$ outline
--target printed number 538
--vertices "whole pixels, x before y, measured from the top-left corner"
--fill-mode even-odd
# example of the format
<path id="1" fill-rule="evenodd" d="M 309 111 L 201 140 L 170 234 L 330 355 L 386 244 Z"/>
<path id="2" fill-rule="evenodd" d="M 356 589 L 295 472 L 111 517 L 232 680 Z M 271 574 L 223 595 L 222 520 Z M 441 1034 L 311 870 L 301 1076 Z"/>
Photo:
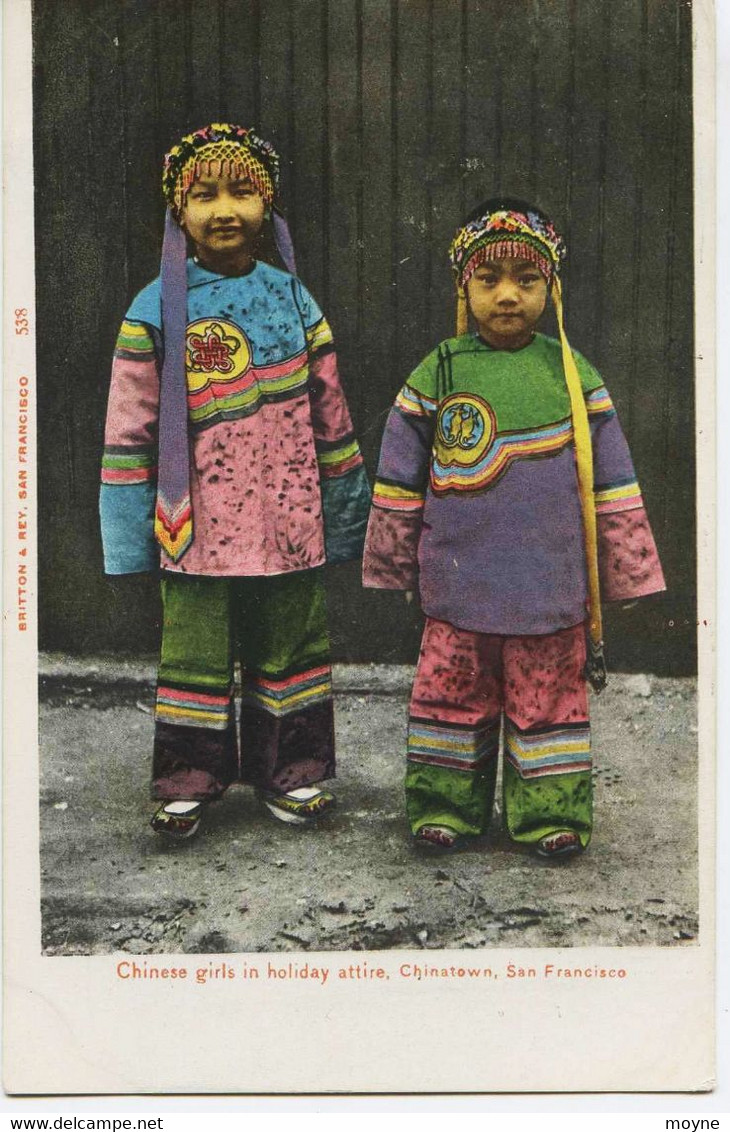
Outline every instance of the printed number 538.
<path id="1" fill-rule="evenodd" d="M 27 308 L 15 308 L 15 335 L 27 335 L 29 332 L 29 322 L 27 316 L 28 313 Z"/>

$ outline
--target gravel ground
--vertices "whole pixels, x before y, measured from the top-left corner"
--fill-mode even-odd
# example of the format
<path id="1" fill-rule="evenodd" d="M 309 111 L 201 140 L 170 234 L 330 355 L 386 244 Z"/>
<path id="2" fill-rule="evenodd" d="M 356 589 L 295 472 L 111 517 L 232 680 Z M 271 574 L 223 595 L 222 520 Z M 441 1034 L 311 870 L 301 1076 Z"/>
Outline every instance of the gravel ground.
<path id="1" fill-rule="evenodd" d="M 694 679 L 613 675 L 607 691 L 593 701 L 596 823 L 594 839 L 586 855 L 564 863 L 541 862 L 508 841 L 497 815 L 491 834 L 458 856 L 422 858 L 411 846 L 402 804 L 403 751 L 411 668 L 344 665 L 335 670 L 339 808 L 315 830 L 278 824 L 263 810 L 250 789 L 235 787 L 209 811 L 199 837 L 174 846 L 157 839 L 147 824 L 154 807 L 148 796 L 152 733 L 153 672 L 150 665 L 46 656 L 41 662 L 41 851 L 44 953 L 51 955 L 81 955 L 124 951 L 136 954 L 423 948 L 465 948 L 602 945 L 691 945 L 697 935 L 696 688 Z"/>

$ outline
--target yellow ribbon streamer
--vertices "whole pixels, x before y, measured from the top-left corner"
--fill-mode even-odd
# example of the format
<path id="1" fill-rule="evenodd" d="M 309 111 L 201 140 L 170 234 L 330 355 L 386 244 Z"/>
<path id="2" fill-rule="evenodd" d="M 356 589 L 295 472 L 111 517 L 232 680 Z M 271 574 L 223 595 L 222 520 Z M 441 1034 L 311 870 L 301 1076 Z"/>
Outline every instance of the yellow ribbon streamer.
<path id="1" fill-rule="evenodd" d="M 591 641 L 597 652 L 602 649 L 602 619 L 597 548 L 597 527 L 594 501 L 593 460 L 589 421 L 580 378 L 573 354 L 564 327 L 561 283 L 558 276 L 554 274 L 551 293 L 556 313 L 561 343 L 564 372 L 570 397 L 575 444 L 576 460 L 585 544 L 589 597 L 589 633 Z"/>
<path id="2" fill-rule="evenodd" d="M 467 333 L 468 327 L 468 310 L 466 296 L 464 289 L 460 285 L 457 289 L 456 333 L 457 338 Z"/>

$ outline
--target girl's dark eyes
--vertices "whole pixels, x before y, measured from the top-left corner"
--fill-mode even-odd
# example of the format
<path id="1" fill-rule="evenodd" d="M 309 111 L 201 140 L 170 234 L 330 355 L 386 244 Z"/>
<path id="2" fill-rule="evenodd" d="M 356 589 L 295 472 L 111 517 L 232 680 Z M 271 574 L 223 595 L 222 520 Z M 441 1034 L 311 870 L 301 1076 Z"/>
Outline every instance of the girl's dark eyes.
<path id="1" fill-rule="evenodd" d="M 530 286 L 539 280 L 539 275 L 527 275 L 518 277 L 517 282 L 519 286 L 524 287 Z M 495 287 L 499 282 L 499 276 L 485 276 L 477 277 L 479 282 L 488 287 Z"/>
<path id="2" fill-rule="evenodd" d="M 190 195 L 192 199 L 197 200 L 205 201 L 214 199 L 215 195 L 213 192 L 199 189 L 191 191 Z M 232 196 L 244 198 L 253 195 L 254 190 L 248 186 L 230 190 Z"/>

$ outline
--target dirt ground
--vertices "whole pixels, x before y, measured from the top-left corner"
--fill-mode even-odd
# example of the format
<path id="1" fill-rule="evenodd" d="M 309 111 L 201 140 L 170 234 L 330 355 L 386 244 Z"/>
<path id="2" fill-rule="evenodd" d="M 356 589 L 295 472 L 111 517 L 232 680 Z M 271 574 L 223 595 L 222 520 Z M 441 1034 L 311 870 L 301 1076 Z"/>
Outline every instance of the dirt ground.
<path id="1" fill-rule="evenodd" d="M 697 742 L 695 681 L 687 679 L 613 675 L 608 689 L 593 701 L 596 822 L 594 840 L 585 856 L 563 863 L 540 861 L 508 841 L 497 814 L 491 834 L 458 856 L 424 858 L 411 846 L 402 803 L 403 752 L 411 668 L 344 665 L 335 670 L 339 773 L 337 810 L 315 830 L 275 823 L 248 788 L 234 788 L 209 811 L 199 837 L 173 846 L 155 837 L 147 822 L 154 808 L 148 797 L 152 736 L 153 671 L 151 665 L 44 657 L 41 662 L 41 853 L 44 951 L 50 955 L 181 952 L 193 953 L 604 945 L 691 945 L 697 934 L 696 772 Z"/>

